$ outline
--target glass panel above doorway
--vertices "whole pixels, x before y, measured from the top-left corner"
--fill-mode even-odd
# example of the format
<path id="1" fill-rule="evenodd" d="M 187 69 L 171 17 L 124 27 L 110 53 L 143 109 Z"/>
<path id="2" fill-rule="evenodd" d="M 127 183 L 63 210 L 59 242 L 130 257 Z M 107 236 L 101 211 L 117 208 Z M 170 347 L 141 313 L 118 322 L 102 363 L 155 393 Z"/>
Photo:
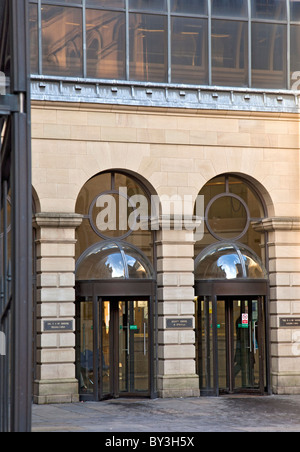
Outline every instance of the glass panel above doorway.
<path id="1" fill-rule="evenodd" d="M 195 245 L 195 257 L 199 255 L 207 246 L 211 245 L 217 241 L 232 242 L 239 242 L 252 250 L 265 264 L 266 260 L 265 236 L 255 228 L 254 224 L 267 216 L 267 209 L 260 194 L 253 184 L 233 174 L 224 174 L 214 178 L 207 182 L 201 190 L 199 194 L 204 196 L 205 218 L 204 239 L 197 241 Z"/>
<path id="2" fill-rule="evenodd" d="M 153 279 L 154 275 L 151 264 L 146 257 L 139 250 L 124 242 L 117 242 L 105 241 L 97 244 L 82 255 L 77 264 L 76 277 L 77 281 L 116 279 Z"/>
<path id="3" fill-rule="evenodd" d="M 219 279 L 232 280 L 237 278 L 252 279 L 267 279 L 267 273 L 260 259 L 249 249 L 241 244 L 233 243 L 219 242 L 209 247 L 197 257 L 195 265 L 195 280 L 202 280 Z"/>
<path id="4" fill-rule="evenodd" d="M 82 188 L 77 199 L 76 208 L 76 213 L 83 215 L 83 220 L 80 226 L 76 231 L 76 245 L 75 252 L 77 261 L 82 256 L 85 251 L 93 246 L 97 246 L 101 240 L 114 242 L 119 241 L 126 241 L 134 247 L 139 249 L 152 263 L 154 259 L 154 248 L 151 244 L 155 242 L 153 238 L 154 232 L 150 227 L 143 227 L 142 222 L 150 221 L 152 205 L 150 195 L 145 187 L 133 176 L 125 173 L 112 171 L 98 174 L 87 181 Z M 144 204 L 143 208 L 139 208 L 139 203 L 135 197 L 141 195 Z"/>
<path id="5" fill-rule="evenodd" d="M 92 251 L 84 258 L 80 264 L 76 274 L 78 280 L 103 279 L 113 279 L 111 278 L 120 279 L 125 279 L 125 268 L 121 253 L 119 249 L 116 245 L 112 244 L 108 244 L 105 246 L 101 246 L 102 250 L 97 249 Z"/>
<path id="6" fill-rule="evenodd" d="M 221 196 L 215 200 L 209 209 L 207 216 L 207 222 L 211 231 L 216 235 L 221 238 L 229 240 L 241 235 L 248 227 L 248 214 L 245 205 L 237 198 L 228 195 L 226 196 Z"/>

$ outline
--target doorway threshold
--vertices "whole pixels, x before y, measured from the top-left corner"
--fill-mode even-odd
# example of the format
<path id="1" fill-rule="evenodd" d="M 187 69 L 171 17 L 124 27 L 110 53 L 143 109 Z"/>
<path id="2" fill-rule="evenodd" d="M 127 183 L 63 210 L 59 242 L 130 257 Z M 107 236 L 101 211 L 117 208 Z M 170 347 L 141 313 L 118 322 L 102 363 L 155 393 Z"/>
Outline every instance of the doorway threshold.
<path id="1" fill-rule="evenodd" d="M 235 394 L 220 394 L 220 397 L 225 398 L 250 398 L 265 397 L 269 395 L 266 393 L 263 394 L 259 393 L 237 393 Z"/>

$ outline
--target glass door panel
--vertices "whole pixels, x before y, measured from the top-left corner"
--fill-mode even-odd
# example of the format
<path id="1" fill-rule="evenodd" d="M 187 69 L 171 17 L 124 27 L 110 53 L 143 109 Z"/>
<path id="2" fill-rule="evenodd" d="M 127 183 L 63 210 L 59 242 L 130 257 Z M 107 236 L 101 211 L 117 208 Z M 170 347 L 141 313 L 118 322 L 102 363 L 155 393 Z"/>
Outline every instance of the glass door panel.
<path id="1" fill-rule="evenodd" d="M 93 301 L 85 301 L 80 303 L 80 326 L 79 324 L 80 331 L 80 367 L 78 376 L 80 389 L 80 394 L 85 395 L 89 394 L 93 394 L 94 390 L 94 347 L 93 324 Z"/>
<path id="2" fill-rule="evenodd" d="M 264 325 L 263 297 L 258 297 L 254 299 L 251 297 L 238 299 L 231 297 L 217 300 L 217 329 L 218 377 L 219 391 L 227 393 L 250 391 L 264 391 L 266 380 L 266 375 L 263 357 L 264 353 L 265 330 Z"/>
<path id="3" fill-rule="evenodd" d="M 110 337 L 111 331 L 111 325 L 110 318 L 111 320 L 110 304 L 109 300 L 101 303 L 100 310 L 101 308 L 101 314 L 100 319 L 101 325 L 100 329 L 101 333 L 101 363 L 100 361 L 101 368 L 100 373 L 99 371 L 102 387 L 102 396 L 106 396 L 112 393 L 111 384 L 110 380 L 111 374 L 110 370 L 111 368 L 111 342 Z"/>
<path id="4" fill-rule="evenodd" d="M 215 392 L 214 383 L 214 358 L 213 323 L 213 304 L 209 297 L 203 297 L 203 300 L 199 297 L 197 305 L 197 332 L 198 338 L 197 343 L 198 351 L 197 349 L 198 359 L 198 371 L 200 379 L 200 387 L 202 395 L 211 395 Z"/>
<path id="5" fill-rule="evenodd" d="M 97 296 L 78 299 L 76 307 L 77 324 L 76 357 L 77 376 L 79 383 L 81 400 L 96 400 L 138 394 L 145 396 L 150 395 L 150 339 L 149 300 L 136 301 L 129 299 L 121 301 L 115 298 L 106 300 Z"/>
<path id="6" fill-rule="evenodd" d="M 234 296 L 205 296 L 197 298 L 196 307 L 197 361 L 197 371 L 199 375 L 201 395 L 218 395 L 222 393 L 239 393 L 244 392 L 264 394 L 268 382 L 267 375 L 267 365 L 265 357 L 266 351 L 266 309 L 264 296 L 244 296 L 240 297 Z"/>
<path id="7" fill-rule="evenodd" d="M 119 389 L 120 393 L 128 393 L 149 392 L 149 340 L 148 333 L 149 329 L 148 318 L 148 301 L 125 301 L 119 303 Z"/>
<path id="8" fill-rule="evenodd" d="M 148 301 L 133 301 L 133 328 L 131 332 L 133 343 L 133 350 L 132 350 L 134 358 L 133 366 L 134 374 L 134 392 L 149 392 L 149 339 L 148 306 Z"/>
<path id="9" fill-rule="evenodd" d="M 129 392 L 128 384 L 129 380 L 128 376 L 129 366 L 129 352 L 130 326 L 128 316 L 129 315 L 128 308 L 128 302 L 119 302 L 118 305 L 119 332 L 118 342 L 119 348 L 119 356 L 117 365 L 118 369 L 119 391 L 122 392 Z"/>
<path id="10" fill-rule="evenodd" d="M 228 358 L 229 360 L 228 351 L 228 314 L 226 306 L 225 300 L 217 300 L 217 337 L 218 359 L 218 372 L 219 390 L 229 390 L 228 367 Z"/>
<path id="11" fill-rule="evenodd" d="M 234 358 L 234 388 L 243 388 L 250 387 L 251 375 L 251 364 L 250 343 L 249 332 L 251 335 L 251 327 L 249 330 L 249 308 L 247 300 L 240 301 L 236 300 L 233 300 L 233 336 Z"/>
<path id="12" fill-rule="evenodd" d="M 233 321 L 234 327 L 233 331 L 234 345 L 234 389 L 259 389 L 260 375 L 259 345 L 258 340 L 258 300 L 244 299 L 242 300 L 233 300 Z"/>

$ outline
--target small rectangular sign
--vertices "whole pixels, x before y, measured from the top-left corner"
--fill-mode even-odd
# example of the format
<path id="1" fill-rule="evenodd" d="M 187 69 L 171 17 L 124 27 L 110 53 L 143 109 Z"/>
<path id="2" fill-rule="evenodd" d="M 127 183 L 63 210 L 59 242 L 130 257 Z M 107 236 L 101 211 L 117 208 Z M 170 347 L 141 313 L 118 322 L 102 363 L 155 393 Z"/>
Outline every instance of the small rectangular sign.
<path id="1" fill-rule="evenodd" d="M 130 325 L 130 330 L 138 330 L 138 329 L 137 325 Z"/>
<path id="2" fill-rule="evenodd" d="M 295 318 L 289 317 L 285 317 L 287 318 L 280 318 L 280 327 L 292 328 L 295 327 L 300 327 L 300 317 Z"/>
<path id="3" fill-rule="evenodd" d="M 174 318 L 170 319 L 166 319 L 166 328 L 170 329 L 175 328 L 173 329 L 180 328 L 193 328 L 193 319 L 191 318 Z"/>
<path id="4" fill-rule="evenodd" d="M 73 320 L 54 320 L 50 321 L 46 320 L 48 321 L 44 321 L 44 331 L 73 331 Z"/>
<path id="5" fill-rule="evenodd" d="M 244 325 L 248 325 L 248 314 L 246 313 L 244 314 L 242 314 L 242 324 Z"/>

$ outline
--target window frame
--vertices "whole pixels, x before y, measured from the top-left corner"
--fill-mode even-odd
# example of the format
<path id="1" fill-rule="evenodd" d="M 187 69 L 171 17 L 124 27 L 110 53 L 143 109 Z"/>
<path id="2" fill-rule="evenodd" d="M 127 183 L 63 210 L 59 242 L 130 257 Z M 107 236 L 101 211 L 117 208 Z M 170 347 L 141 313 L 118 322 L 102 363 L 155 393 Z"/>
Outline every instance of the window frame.
<path id="1" fill-rule="evenodd" d="M 167 43 L 166 50 L 167 54 L 165 58 L 167 66 L 165 80 L 159 84 L 201 86 L 212 86 L 212 20 L 223 20 L 244 22 L 248 24 L 248 79 L 247 87 L 252 89 L 252 25 L 256 23 L 266 23 L 281 24 L 285 26 L 286 31 L 286 67 L 284 71 L 286 74 L 286 83 L 285 88 L 280 87 L 272 89 L 285 89 L 290 90 L 292 85 L 290 60 L 291 40 L 291 25 L 295 25 L 300 23 L 300 17 L 298 21 L 291 21 L 291 0 L 281 0 L 285 3 L 286 11 L 286 18 L 282 20 L 263 18 L 256 18 L 252 17 L 252 0 L 247 0 L 248 13 L 247 17 L 236 17 L 212 14 L 212 0 L 207 0 L 207 14 L 183 13 L 171 10 L 171 0 L 166 0 L 167 4 L 167 11 L 162 11 L 156 10 L 150 11 L 130 8 L 130 0 L 125 0 L 125 8 L 99 6 L 95 5 L 88 6 L 87 0 L 61 1 L 57 0 L 30 0 L 30 4 L 36 4 L 38 7 L 38 48 L 36 53 L 38 57 L 38 74 L 32 75 L 50 75 L 48 74 L 43 74 L 42 57 L 41 5 L 52 5 L 78 8 L 82 10 L 82 25 L 83 29 L 82 50 L 82 72 L 83 78 L 87 78 L 86 30 L 86 11 L 89 9 L 105 10 L 125 12 L 126 30 L 126 41 L 125 46 L 126 50 L 125 63 L 125 81 L 130 82 L 137 82 L 130 78 L 130 45 L 129 41 L 130 35 L 129 29 L 130 25 L 130 15 L 138 13 L 145 14 L 158 15 L 167 17 Z M 199 84 L 192 85 L 183 81 L 183 83 L 173 82 L 172 77 L 172 17 L 193 18 L 200 18 L 208 20 L 208 47 L 206 61 L 208 77 L 208 85 L 202 85 L 200 79 Z M 145 80 L 141 83 L 146 83 L 150 81 Z M 221 86 L 232 87 L 225 84 Z M 106 80 L 101 78 L 96 80 Z M 260 87 L 267 90 L 268 88 Z"/>

